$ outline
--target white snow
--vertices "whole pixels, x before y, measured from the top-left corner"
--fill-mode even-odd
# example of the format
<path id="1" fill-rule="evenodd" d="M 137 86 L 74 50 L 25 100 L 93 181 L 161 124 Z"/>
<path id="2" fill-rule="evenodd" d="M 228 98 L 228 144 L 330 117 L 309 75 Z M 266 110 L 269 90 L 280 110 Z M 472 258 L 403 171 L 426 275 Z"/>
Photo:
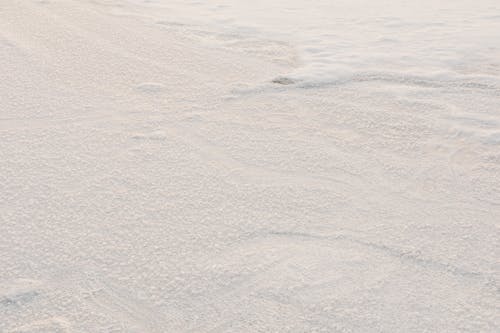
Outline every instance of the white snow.
<path id="1" fill-rule="evenodd" d="M 0 0 L 0 332 L 499 332 L 500 119 L 500 2 L 493 0 L 394 1 L 386 0 L 218 0 Z"/>

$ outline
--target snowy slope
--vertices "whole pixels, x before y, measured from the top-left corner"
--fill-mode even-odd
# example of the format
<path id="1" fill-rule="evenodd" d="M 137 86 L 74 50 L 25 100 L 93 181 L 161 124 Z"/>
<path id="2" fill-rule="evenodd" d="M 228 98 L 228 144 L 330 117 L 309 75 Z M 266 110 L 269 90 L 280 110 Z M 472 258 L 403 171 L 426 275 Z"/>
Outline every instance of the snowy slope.
<path id="1" fill-rule="evenodd" d="M 384 0 L 329 1 L 29 0 L 0 0 L 0 332 L 495 332 L 499 331 L 500 108 L 500 3 L 487 0 L 400 2 Z"/>

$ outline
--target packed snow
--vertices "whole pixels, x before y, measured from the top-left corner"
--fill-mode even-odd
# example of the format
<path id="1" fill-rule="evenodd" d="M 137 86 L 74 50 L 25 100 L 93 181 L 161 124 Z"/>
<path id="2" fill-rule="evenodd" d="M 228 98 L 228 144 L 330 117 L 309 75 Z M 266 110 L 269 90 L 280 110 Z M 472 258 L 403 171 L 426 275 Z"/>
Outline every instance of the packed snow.
<path id="1" fill-rule="evenodd" d="M 500 2 L 496 0 L 252 0 L 0 0 L 0 332 L 15 332 L 499 332 L 500 230 Z"/>

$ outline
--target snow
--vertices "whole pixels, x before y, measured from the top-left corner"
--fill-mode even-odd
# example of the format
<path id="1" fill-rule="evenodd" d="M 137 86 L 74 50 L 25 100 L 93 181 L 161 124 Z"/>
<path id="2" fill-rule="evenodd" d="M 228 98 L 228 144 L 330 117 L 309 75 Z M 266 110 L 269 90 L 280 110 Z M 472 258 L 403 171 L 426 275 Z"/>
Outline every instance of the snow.
<path id="1" fill-rule="evenodd" d="M 498 312 L 500 185 L 500 2 L 491 0 L 423 1 L 355 0 L 191 1 L 171 0 L 0 0 L 0 332 L 497 332 L 500 327 Z"/>

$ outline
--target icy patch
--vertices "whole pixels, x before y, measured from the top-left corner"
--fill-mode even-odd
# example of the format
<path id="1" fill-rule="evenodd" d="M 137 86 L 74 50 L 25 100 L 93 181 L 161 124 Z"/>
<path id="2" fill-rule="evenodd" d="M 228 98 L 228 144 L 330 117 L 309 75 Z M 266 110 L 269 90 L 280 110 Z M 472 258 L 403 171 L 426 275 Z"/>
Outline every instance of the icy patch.
<path id="1" fill-rule="evenodd" d="M 6 284 L 0 285 L 0 305 L 7 306 L 12 306 L 21 305 L 33 301 L 39 294 L 39 287 L 41 286 L 41 282 L 37 280 L 25 279 L 19 279 Z"/>
<path id="2" fill-rule="evenodd" d="M 290 78 L 286 77 L 278 77 L 274 79 L 273 78 L 272 83 L 283 85 L 288 85 L 293 84 L 296 82 Z"/>
<path id="3" fill-rule="evenodd" d="M 17 328 L 12 331 L 12 333 L 66 333 L 71 332 L 71 325 L 69 321 L 63 317 L 53 317 L 51 318 L 35 321 Z"/>
<path id="4" fill-rule="evenodd" d="M 139 140 L 163 140 L 167 138 L 167 133 L 161 130 L 157 130 L 149 133 L 141 133 L 135 134 L 131 137 L 134 139 Z"/>
<path id="5" fill-rule="evenodd" d="M 139 91 L 146 93 L 159 93 L 163 91 L 164 89 L 164 85 L 160 83 L 150 82 L 145 82 L 147 83 L 142 83 L 136 86 L 136 89 Z"/>

